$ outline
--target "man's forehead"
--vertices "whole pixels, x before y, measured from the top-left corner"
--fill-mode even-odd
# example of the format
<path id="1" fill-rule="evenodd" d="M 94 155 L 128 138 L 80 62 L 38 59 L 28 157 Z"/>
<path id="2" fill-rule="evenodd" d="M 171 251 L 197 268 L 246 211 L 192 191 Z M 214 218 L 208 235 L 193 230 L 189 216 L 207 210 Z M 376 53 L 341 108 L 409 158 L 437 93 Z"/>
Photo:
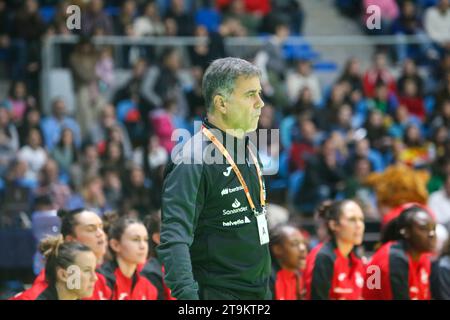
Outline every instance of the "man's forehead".
<path id="1" fill-rule="evenodd" d="M 236 83 L 235 89 L 236 89 L 243 92 L 254 90 L 261 90 L 261 86 L 259 77 L 257 76 L 245 76 L 241 75 L 236 78 L 235 85 Z"/>

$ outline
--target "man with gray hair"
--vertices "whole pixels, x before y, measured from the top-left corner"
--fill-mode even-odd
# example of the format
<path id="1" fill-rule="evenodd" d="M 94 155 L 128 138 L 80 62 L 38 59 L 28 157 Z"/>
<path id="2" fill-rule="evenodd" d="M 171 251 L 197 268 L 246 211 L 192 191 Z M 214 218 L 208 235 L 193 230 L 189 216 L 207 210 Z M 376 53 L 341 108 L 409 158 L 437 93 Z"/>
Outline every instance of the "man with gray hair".
<path id="1" fill-rule="evenodd" d="M 207 109 L 207 116 L 200 131 L 185 143 L 166 168 L 162 199 L 162 216 L 161 239 L 158 252 L 165 269 L 165 282 L 177 299 L 271 299 L 269 284 L 271 264 L 268 246 L 268 235 L 265 204 L 266 194 L 258 153 L 246 134 L 255 130 L 264 103 L 261 98 L 260 70 L 246 60 L 230 57 L 213 61 L 204 74 L 202 87 Z"/>

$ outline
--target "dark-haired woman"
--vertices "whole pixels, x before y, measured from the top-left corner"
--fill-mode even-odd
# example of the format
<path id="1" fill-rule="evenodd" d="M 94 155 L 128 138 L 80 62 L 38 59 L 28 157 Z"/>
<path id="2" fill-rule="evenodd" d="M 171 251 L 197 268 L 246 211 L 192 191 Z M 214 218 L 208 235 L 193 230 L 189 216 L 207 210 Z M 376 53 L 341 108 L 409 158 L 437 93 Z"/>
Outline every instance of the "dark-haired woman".
<path id="1" fill-rule="evenodd" d="M 58 215 L 61 219 L 61 234 L 65 242 L 79 242 L 90 248 L 96 257 L 97 264 L 97 268 L 102 264 L 107 245 L 106 236 L 103 230 L 103 225 L 102 221 L 96 213 L 82 209 L 76 209 L 71 211 L 59 210 Z M 44 268 L 35 280 L 32 287 L 15 296 L 13 300 L 35 300 L 48 286 L 45 276 L 45 270 Z M 98 300 L 109 299 L 111 292 L 107 286 L 105 278 L 101 274 L 97 274 L 98 280 L 95 285 L 95 289 L 92 295 L 89 299 L 94 300 Z"/>
<path id="2" fill-rule="evenodd" d="M 367 268 L 367 278 L 363 293 L 364 299 L 377 300 L 429 300 L 431 296 L 430 291 L 429 277 L 431 268 L 430 255 L 436 244 L 436 224 L 432 215 L 426 207 L 416 204 L 405 204 L 397 210 L 395 209 L 388 215 L 382 233 L 382 245 L 374 254 Z"/>
<path id="3" fill-rule="evenodd" d="M 46 289 L 40 293 L 36 300 L 78 300 L 92 296 L 97 279 L 96 270 L 96 256 L 90 248 L 78 242 L 64 242 L 62 236 L 44 239 L 40 246 L 40 250 L 46 258 L 45 275 L 45 279 L 48 285 Z"/>
<path id="4" fill-rule="evenodd" d="M 274 228 L 270 234 L 270 249 L 272 257 L 272 267 L 271 288 L 274 300 L 301 300 L 304 296 L 304 289 L 302 273 L 306 265 L 307 248 L 304 237 L 298 229 L 292 226 L 286 225 L 281 225 Z"/>
<path id="5" fill-rule="evenodd" d="M 147 217 L 144 221 L 149 235 L 149 258 L 140 273 L 145 277 L 157 288 L 158 292 L 157 300 L 175 300 L 175 298 L 171 296 L 171 292 L 169 288 L 165 285 L 164 281 L 164 277 L 165 271 L 157 255 L 156 247 L 160 244 L 160 239 L 161 217 L 159 213 L 153 213 Z"/>
<path id="6" fill-rule="evenodd" d="M 362 243 L 365 226 L 364 221 L 364 215 L 359 205 L 355 202 L 351 200 L 345 200 L 332 202 L 327 201 L 320 206 L 318 210 L 318 215 L 326 224 L 330 238 L 330 240 L 320 244 L 313 249 L 307 258 L 304 279 L 306 287 L 306 299 L 321 300 L 354 300 L 361 299 L 363 284 L 364 286 L 364 267 L 361 260 L 354 251 L 355 247 Z"/>
<path id="7" fill-rule="evenodd" d="M 100 271 L 105 277 L 109 288 L 112 291 L 111 300 L 157 300 L 157 290 L 153 284 L 146 278 L 141 275 L 140 272 L 147 258 L 148 250 L 148 234 L 144 225 L 139 220 L 123 217 L 113 223 L 109 232 L 109 243 L 113 256 L 113 260 L 104 264 Z"/>

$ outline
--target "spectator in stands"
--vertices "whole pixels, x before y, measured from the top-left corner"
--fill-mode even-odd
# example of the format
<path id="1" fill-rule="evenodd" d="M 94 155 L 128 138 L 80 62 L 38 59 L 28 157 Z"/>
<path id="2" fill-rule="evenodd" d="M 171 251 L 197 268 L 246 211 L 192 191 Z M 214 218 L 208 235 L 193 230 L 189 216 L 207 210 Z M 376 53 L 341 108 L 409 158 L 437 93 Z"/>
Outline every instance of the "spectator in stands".
<path id="1" fill-rule="evenodd" d="M 182 85 L 180 74 L 182 66 L 182 62 L 179 50 L 175 48 L 167 48 L 162 54 L 162 64 L 159 70 L 159 74 L 154 85 L 154 90 L 160 101 L 164 101 L 170 98 L 176 99 L 176 107 L 177 105 L 176 113 L 183 117 L 187 116 L 188 110 L 186 98 Z"/>
<path id="2" fill-rule="evenodd" d="M 152 126 L 156 135 L 159 137 L 160 143 L 165 149 L 169 153 L 171 152 L 174 146 L 174 143 L 171 139 L 172 134 L 176 127 L 173 120 L 176 108 L 176 102 L 172 99 L 168 99 L 170 100 L 165 101 L 163 110 L 157 110 L 151 113 L 151 118 Z"/>
<path id="3" fill-rule="evenodd" d="M 7 168 L 11 160 L 13 160 L 19 148 L 19 137 L 16 128 L 11 120 L 9 107 L 0 103 L 0 176 L 2 176 Z"/>
<path id="4" fill-rule="evenodd" d="M 74 137 L 72 130 L 68 128 L 64 128 L 61 135 L 61 139 L 52 151 L 51 156 L 56 162 L 62 174 L 68 177 L 71 171 L 72 166 L 77 162 L 79 158 L 78 149 L 75 144 Z"/>
<path id="5" fill-rule="evenodd" d="M 134 0 L 127 0 L 122 2 L 121 8 L 119 13 L 113 20 L 113 29 L 115 35 L 126 35 L 126 30 L 127 26 L 132 25 L 134 22 L 137 14 L 136 1 Z"/>
<path id="6" fill-rule="evenodd" d="M 329 131 L 334 122 L 332 122 L 341 106 L 345 103 L 346 93 L 346 86 L 342 83 L 335 83 L 332 88 L 329 96 L 325 104 L 324 110 L 318 110 L 317 112 L 320 116 L 316 117 L 319 127 L 322 129 L 320 130 Z"/>
<path id="7" fill-rule="evenodd" d="M 300 210 L 305 215 L 312 214 L 313 210 L 319 203 L 325 199 L 334 199 L 343 189 L 344 185 L 345 173 L 342 167 L 337 164 L 337 149 L 334 143 L 332 136 L 330 136 L 323 141 L 320 147 L 320 150 L 316 157 L 312 157 L 306 161 L 304 180 L 296 198 L 296 202 Z"/>
<path id="8" fill-rule="evenodd" d="M 351 91 L 358 90 L 362 92 L 363 90 L 363 85 L 362 76 L 363 78 L 360 68 L 360 62 L 357 58 L 353 57 L 347 60 L 343 70 L 339 78 L 338 77 L 338 82 L 346 81 L 350 84 L 351 88 Z"/>
<path id="9" fill-rule="evenodd" d="M 83 182 L 87 177 L 92 176 L 96 176 L 100 174 L 101 162 L 96 146 L 91 144 L 88 144 L 83 147 L 81 156 L 78 162 L 72 167 L 71 172 L 71 177 L 70 179 L 76 190 L 80 189 Z"/>
<path id="10" fill-rule="evenodd" d="M 43 167 L 40 172 L 39 185 L 36 190 L 36 195 L 41 195 L 46 194 L 50 196 L 55 207 L 60 208 L 64 208 L 71 195 L 71 191 L 69 187 L 65 184 L 59 181 L 59 169 L 56 163 L 53 159 L 48 159 Z"/>
<path id="11" fill-rule="evenodd" d="M 282 224 L 275 227 L 270 233 L 270 247 L 272 258 L 272 275 L 270 281 L 270 285 L 274 300 L 303 300 L 305 293 L 305 289 L 302 274 L 306 266 L 307 248 L 306 242 L 299 229 L 289 225 Z"/>
<path id="12" fill-rule="evenodd" d="M 133 25 L 134 32 L 136 36 L 160 36 L 164 35 L 165 31 L 164 24 L 161 17 L 159 13 L 158 5 L 157 1 L 150 1 L 146 3 L 143 11 L 143 15 L 136 18 Z"/>
<path id="13" fill-rule="evenodd" d="M 27 163 L 19 159 L 16 159 L 11 162 L 5 175 L 4 186 L 4 190 L 1 195 L 1 206 L 2 214 L 0 217 L 1 222 L 7 221 L 6 225 L 17 226 L 14 222 L 15 218 L 18 217 L 21 212 L 28 212 L 31 208 L 33 197 L 33 192 L 32 188 L 36 186 L 33 181 L 29 181 L 26 176 L 28 169 Z"/>
<path id="14" fill-rule="evenodd" d="M 321 95 L 321 87 L 318 79 L 316 75 L 314 75 L 312 71 L 311 62 L 307 60 L 297 60 L 296 63 L 296 68 L 294 73 L 290 73 L 287 77 L 286 81 L 288 90 L 289 98 L 292 103 L 296 101 L 300 92 L 304 87 L 308 87 L 311 91 L 313 98 L 314 104 L 319 104 L 322 98 Z"/>
<path id="15" fill-rule="evenodd" d="M 394 114 L 398 104 L 398 100 L 395 95 L 389 92 L 389 87 L 382 81 L 378 81 L 375 87 L 375 93 L 372 99 L 369 99 L 367 102 L 369 109 L 376 109 L 384 115 L 392 115 Z"/>
<path id="16" fill-rule="evenodd" d="M 366 97 L 370 98 L 374 97 L 376 85 L 381 82 L 385 83 L 387 85 L 389 93 L 396 93 L 396 83 L 395 79 L 387 67 L 386 55 L 381 52 L 376 52 L 373 58 L 373 63 L 372 67 L 367 70 L 364 75 L 363 79 L 363 83 L 364 93 Z"/>
<path id="17" fill-rule="evenodd" d="M 193 15 L 188 8 L 186 8 L 184 0 L 171 0 L 171 5 L 166 14 L 164 19 L 173 19 L 176 24 L 177 28 L 177 36 L 192 36 L 194 32 L 195 23 Z"/>
<path id="18" fill-rule="evenodd" d="M 435 261 L 432 264 L 430 280 L 430 286 L 432 298 L 435 300 L 450 300 L 450 277 L 449 279 L 450 271 L 450 240 L 448 240 L 439 258 Z"/>
<path id="19" fill-rule="evenodd" d="M 434 156 L 432 150 L 432 145 L 423 138 L 420 128 L 416 125 L 410 123 L 405 130 L 405 134 L 403 140 L 404 146 L 403 150 L 399 153 L 399 161 L 415 168 L 419 168 L 431 164 L 434 159 Z"/>
<path id="20" fill-rule="evenodd" d="M 107 206 L 106 199 L 103 189 L 103 179 L 99 176 L 93 176 L 91 177 L 87 177 L 83 185 L 80 193 L 82 197 L 83 202 L 81 206 L 96 213 L 101 217 L 107 209 L 106 204 Z"/>
<path id="21" fill-rule="evenodd" d="M 436 93 L 435 98 L 435 102 L 436 106 L 437 106 L 441 105 L 444 101 L 450 100 L 450 72 L 448 72 L 445 76 Z"/>
<path id="22" fill-rule="evenodd" d="M 289 23 L 283 15 L 274 20 L 273 33 L 268 40 L 263 49 L 258 52 L 255 58 L 255 64 L 261 69 L 261 84 L 266 95 L 271 98 L 272 102 L 279 111 L 289 106 L 289 101 L 284 83 L 286 70 L 287 68 L 282 49 L 285 42 L 290 32 L 289 27 Z"/>
<path id="23" fill-rule="evenodd" d="M 292 172 L 297 170 L 304 171 L 306 161 L 317 153 L 318 143 L 318 133 L 315 124 L 311 120 L 305 119 L 300 122 L 300 128 L 301 134 L 298 139 L 293 142 L 291 147 L 289 151 L 289 170 Z"/>
<path id="24" fill-rule="evenodd" d="M 439 0 L 435 6 L 430 7 L 425 11 L 424 18 L 424 24 L 426 32 L 438 47 L 442 54 L 446 51 L 450 50 L 450 38 L 449 34 L 450 26 L 450 7 L 449 0 Z"/>
<path id="25" fill-rule="evenodd" d="M 444 101 L 439 105 L 437 107 L 436 113 L 432 120 L 430 124 L 431 129 L 435 129 L 442 126 L 447 127 L 445 128 L 450 129 L 450 99 Z"/>
<path id="26" fill-rule="evenodd" d="M 438 57 L 437 52 L 432 47 L 430 42 L 423 29 L 420 17 L 418 16 L 416 6 L 414 2 L 415 1 L 407 0 L 402 2 L 400 16 L 394 21 L 391 27 L 391 32 L 397 37 L 396 52 L 397 61 L 401 62 L 408 58 L 414 59 L 416 61 L 426 58 L 435 59 Z M 405 43 L 405 36 L 414 36 L 421 43 L 415 44 L 409 44 Z"/>
<path id="27" fill-rule="evenodd" d="M 402 72 L 397 82 L 397 88 L 399 88 L 399 92 L 398 92 L 401 96 L 405 95 L 404 84 L 407 80 L 411 80 L 415 83 L 417 90 L 417 94 L 422 97 L 425 91 L 424 82 L 422 76 L 418 72 L 416 64 L 413 59 L 403 59 L 403 65 Z"/>
<path id="28" fill-rule="evenodd" d="M 206 114 L 206 108 L 204 98 L 202 94 L 202 87 L 203 69 L 200 65 L 195 65 L 191 67 L 191 74 L 194 82 L 192 88 L 186 93 L 186 97 L 189 107 L 190 112 L 189 117 L 190 120 L 201 120 Z"/>
<path id="29" fill-rule="evenodd" d="M 48 157 L 47 153 L 42 146 L 42 139 L 40 133 L 37 129 L 33 129 L 29 131 L 29 134 L 27 141 L 29 142 L 21 148 L 18 152 L 17 157 L 22 160 L 26 162 L 28 166 L 28 170 L 26 175 L 28 179 L 37 182 L 39 172 L 42 168 L 46 162 Z"/>
<path id="30" fill-rule="evenodd" d="M 14 122 L 18 124 L 22 123 L 25 113 L 28 108 L 36 107 L 36 102 L 34 97 L 29 96 L 27 92 L 27 88 L 25 82 L 21 81 L 12 82 L 9 92 L 8 102 L 10 103 L 11 107 L 11 114 Z"/>
<path id="31" fill-rule="evenodd" d="M 32 129 L 37 129 L 41 136 L 43 142 L 44 140 L 43 131 L 42 131 L 40 123 L 41 116 L 39 111 L 35 108 L 28 108 L 24 114 L 24 118 L 21 124 L 17 126 L 20 144 L 20 145 L 24 145 L 28 136 L 29 131 Z"/>
<path id="32" fill-rule="evenodd" d="M 96 74 L 98 78 L 99 82 L 99 89 L 101 94 L 106 97 L 109 92 L 113 87 L 115 82 L 114 63 L 112 48 L 107 46 L 100 49 L 99 58 L 96 63 L 95 68 Z"/>
<path id="33" fill-rule="evenodd" d="M 392 143 L 391 139 L 389 136 L 388 131 L 383 121 L 383 115 L 379 110 L 375 109 L 370 112 L 368 116 L 367 120 L 364 126 L 367 131 L 367 137 L 369 141 L 371 146 L 382 153 L 385 153 L 390 147 Z"/>
<path id="34" fill-rule="evenodd" d="M 255 14 L 260 16 L 264 16 L 270 13 L 271 9 L 271 4 L 269 0 L 259 0 L 261 1 L 253 0 L 244 0 L 246 12 Z M 216 4 L 218 7 L 222 9 L 227 6 L 233 1 L 231 0 L 218 0 Z"/>
<path id="35" fill-rule="evenodd" d="M 76 113 L 76 118 L 81 130 L 81 133 L 83 137 L 87 134 L 87 130 L 92 126 L 99 113 L 104 105 L 104 99 L 100 96 L 98 88 L 98 77 L 96 73 L 96 65 L 98 61 L 98 54 L 93 44 L 86 38 L 82 38 L 77 45 L 70 57 L 70 65 L 74 80 L 77 104 Z"/>
<path id="36" fill-rule="evenodd" d="M 13 52 L 12 56 L 14 62 L 12 65 L 12 78 L 17 80 L 26 78 L 28 72 L 33 71 L 38 67 L 35 62 L 40 53 L 40 39 L 45 31 L 45 24 L 40 15 L 39 10 L 39 3 L 35 0 L 28 0 L 23 2 L 22 8 L 17 13 L 14 17 L 11 27 L 11 33 Z"/>
<path id="37" fill-rule="evenodd" d="M 81 17 L 81 33 L 84 35 L 89 36 L 93 35 L 101 30 L 104 35 L 112 35 L 114 30 L 113 29 L 113 24 L 109 15 L 106 14 L 103 9 L 103 0 L 92 0 L 88 4 Z"/>
<path id="38" fill-rule="evenodd" d="M 122 182 L 121 180 L 120 173 L 113 169 L 105 168 L 102 172 L 103 187 L 103 191 L 106 201 L 106 208 L 120 208 L 120 204 L 122 200 L 123 194 Z"/>
<path id="39" fill-rule="evenodd" d="M 125 177 L 125 171 L 126 163 L 124 154 L 123 147 L 119 142 L 115 141 L 107 141 L 104 154 L 102 156 L 102 168 L 106 168 L 113 169 L 121 173 L 121 177 Z"/>
<path id="40" fill-rule="evenodd" d="M 155 176 L 158 168 L 165 166 L 169 158 L 169 155 L 166 149 L 162 146 L 161 146 L 159 138 L 155 135 L 151 135 L 148 139 L 147 143 L 143 147 L 139 147 L 135 149 L 133 156 L 133 163 L 139 167 L 144 168 L 145 176 L 151 178 Z"/>
<path id="41" fill-rule="evenodd" d="M 155 209 L 152 202 L 152 198 L 153 198 L 150 186 L 149 181 L 145 179 L 145 175 L 143 170 L 141 167 L 133 166 L 129 171 L 129 176 L 128 182 L 124 189 L 123 200 L 123 205 L 126 211 L 130 209 L 133 209 L 138 211 L 140 217 L 142 218 L 150 212 Z"/>
<path id="42" fill-rule="evenodd" d="M 88 140 L 92 143 L 99 147 L 99 149 L 103 152 L 107 141 L 108 135 L 111 130 L 116 131 L 120 131 L 120 140 L 123 145 L 125 150 L 127 154 L 131 151 L 132 147 L 128 133 L 125 127 L 121 123 L 117 121 L 116 117 L 116 113 L 113 105 L 107 104 L 100 113 L 98 121 L 91 128 Z"/>
<path id="43" fill-rule="evenodd" d="M 156 66 L 148 68 L 146 59 L 140 58 L 133 64 L 131 79 L 118 89 L 114 95 L 113 104 L 117 106 L 120 102 L 125 100 L 129 101 L 133 97 L 134 97 L 142 119 L 146 118 L 149 111 L 160 105 L 153 90 L 154 83 L 158 74 L 158 70 Z"/>
<path id="44" fill-rule="evenodd" d="M 261 21 L 261 16 L 247 12 L 245 6 L 245 0 L 232 0 L 226 7 L 224 7 L 225 11 L 223 13 L 224 18 L 233 18 L 239 20 L 242 26 L 246 28 L 249 36 L 253 36 L 257 34 Z"/>
<path id="45" fill-rule="evenodd" d="M 402 206 L 386 220 L 382 233 L 381 241 L 383 245 L 376 251 L 369 264 L 369 268 L 376 268 L 380 277 L 378 287 L 364 286 L 363 297 L 369 300 L 430 300 L 431 297 L 429 279 L 431 269 L 430 256 L 436 245 L 436 224 L 432 215 L 425 207 L 413 203 L 409 203 Z M 373 277 L 373 273 L 366 273 L 367 281 L 369 281 L 369 277 Z"/>
<path id="46" fill-rule="evenodd" d="M 445 155 L 445 151 L 447 144 L 450 140 L 450 129 L 443 125 L 438 127 L 432 128 L 433 130 L 430 132 L 432 133 L 430 141 L 432 143 L 433 147 L 433 152 L 435 156 L 436 157 L 440 157 L 444 155 Z"/>
<path id="47" fill-rule="evenodd" d="M 445 226 L 450 230 L 450 173 L 446 178 L 443 186 L 440 190 L 433 192 L 430 196 L 428 200 L 428 206 L 433 212 L 436 216 L 436 222 Z"/>
<path id="48" fill-rule="evenodd" d="M 307 257 L 304 275 L 306 291 L 306 299 L 311 300 L 360 300 L 362 297 L 362 291 L 364 284 L 364 277 L 365 269 L 361 260 L 355 252 L 355 247 L 362 244 L 365 228 L 364 215 L 360 206 L 352 200 L 343 200 L 341 201 L 326 201 L 321 204 L 317 210 L 319 219 L 321 219 L 326 226 L 329 240 L 320 244 L 313 249 Z"/>
<path id="49" fill-rule="evenodd" d="M 317 105 L 313 100 L 312 90 L 308 87 L 303 87 L 300 91 L 298 98 L 294 103 L 292 107 L 293 113 L 300 117 L 303 117 L 316 120 L 317 110 L 316 111 Z"/>
<path id="50" fill-rule="evenodd" d="M 405 106 L 408 110 L 411 115 L 416 117 L 423 121 L 426 117 L 424 101 L 423 97 L 420 95 L 419 90 L 416 83 L 413 79 L 407 79 L 403 82 L 403 86 L 398 89 L 401 93 L 399 97 L 399 103 Z"/>
<path id="51" fill-rule="evenodd" d="M 377 219 L 379 221 L 380 217 L 377 211 L 376 197 L 374 191 L 369 187 L 365 184 L 365 180 L 372 170 L 370 160 L 367 158 L 358 156 L 352 161 L 353 165 L 351 175 L 347 178 L 345 182 L 344 197 L 350 199 L 354 199 L 360 204 L 366 218 Z"/>
<path id="52" fill-rule="evenodd" d="M 41 127 L 44 135 L 44 139 L 47 150 L 50 152 L 59 140 L 60 140 L 62 129 L 66 127 L 71 129 L 74 134 L 75 143 L 77 147 L 81 146 L 81 134 L 79 124 L 71 117 L 66 114 L 66 106 L 64 100 L 61 98 L 57 98 L 53 101 L 52 108 L 52 115 L 44 117 L 41 122 Z"/>

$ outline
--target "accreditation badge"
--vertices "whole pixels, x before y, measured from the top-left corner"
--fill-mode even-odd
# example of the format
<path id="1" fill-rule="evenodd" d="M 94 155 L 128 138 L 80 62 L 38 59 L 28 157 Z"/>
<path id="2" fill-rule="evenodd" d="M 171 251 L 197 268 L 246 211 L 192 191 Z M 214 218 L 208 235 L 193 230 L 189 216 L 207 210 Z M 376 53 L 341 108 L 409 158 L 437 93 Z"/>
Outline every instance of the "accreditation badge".
<path id="1" fill-rule="evenodd" d="M 259 233 L 260 243 L 262 245 L 269 243 L 269 237 L 268 226 L 266 216 L 266 214 L 260 214 L 256 216 L 257 220 L 258 229 Z"/>

